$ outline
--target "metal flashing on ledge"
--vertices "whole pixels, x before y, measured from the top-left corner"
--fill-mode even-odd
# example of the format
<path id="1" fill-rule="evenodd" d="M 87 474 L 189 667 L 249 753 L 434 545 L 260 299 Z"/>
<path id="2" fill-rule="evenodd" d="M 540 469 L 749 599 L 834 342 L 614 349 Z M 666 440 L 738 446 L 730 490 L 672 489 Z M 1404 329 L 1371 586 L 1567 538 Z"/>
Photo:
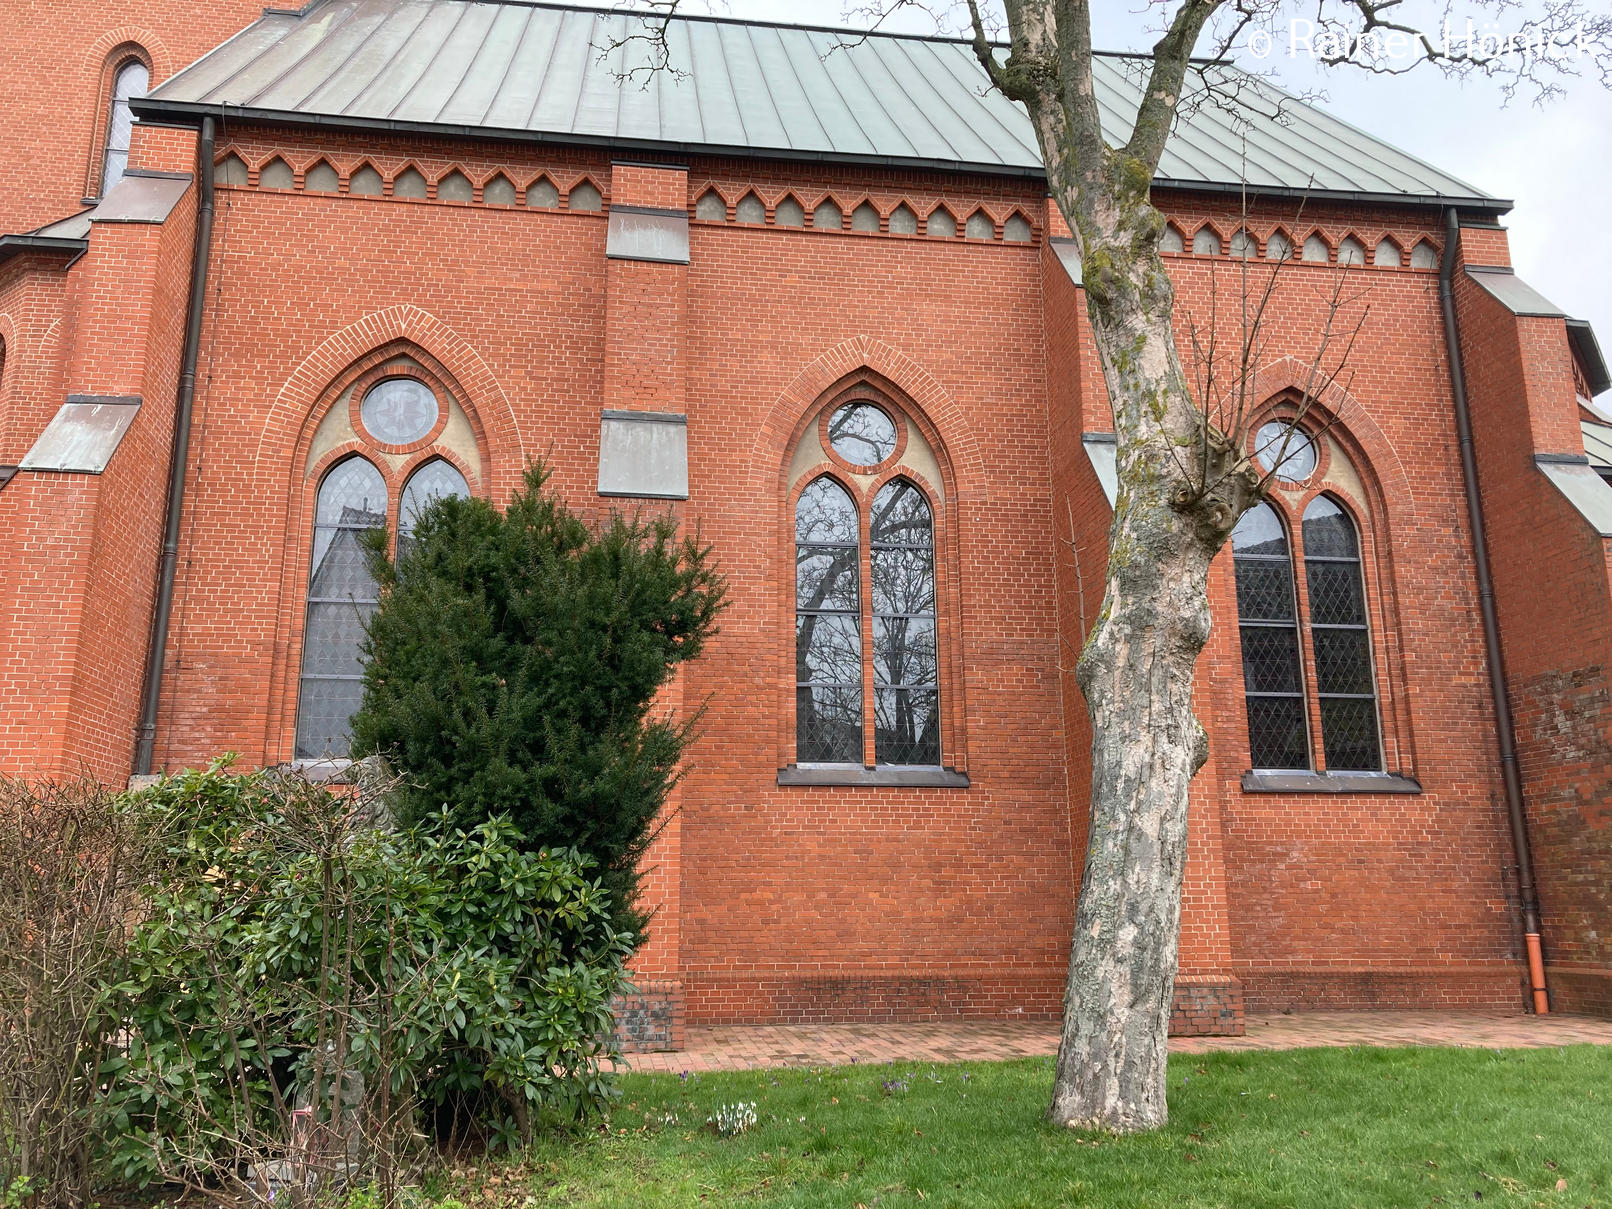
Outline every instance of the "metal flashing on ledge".
<path id="1" fill-rule="evenodd" d="M 88 216 L 91 222 L 98 223 L 160 224 L 165 222 L 189 188 L 192 180 L 191 174 L 152 173 L 132 171 L 125 173 Z"/>
<path id="2" fill-rule="evenodd" d="M 4 488 L 16 474 L 19 468 L 14 465 L 0 466 L 0 491 Z"/>
<path id="3" fill-rule="evenodd" d="M 1241 781 L 1243 790 L 1252 793 L 1317 793 L 1358 795 L 1381 794 L 1420 794 L 1424 789 L 1416 779 L 1399 774 L 1360 772 L 1248 771 L 1243 774 Z"/>
<path id="4" fill-rule="evenodd" d="M 69 257 L 64 268 L 69 268 L 88 252 L 88 240 L 29 235 L 2 235 L 0 239 L 0 262 L 31 252 L 48 255 L 59 255 Z"/>
<path id="5" fill-rule="evenodd" d="M 1587 456 L 1574 454 L 1536 454 L 1533 461 L 1541 471 L 1602 538 L 1612 537 L 1612 487 L 1599 474 Z"/>
<path id="6" fill-rule="evenodd" d="M 1083 267 L 1077 243 L 1072 237 L 1054 237 L 1049 240 L 1051 247 L 1072 283 L 1077 287 L 1083 287 Z"/>
<path id="7" fill-rule="evenodd" d="M 20 469 L 33 471 L 96 474 L 102 473 L 132 424 L 141 406 L 140 396 L 70 395 L 21 461 Z"/>
<path id="8" fill-rule="evenodd" d="M 1082 434 L 1082 445 L 1095 472 L 1110 507 L 1114 507 L 1117 501 L 1117 439 L 1114 433 L 1089 432 Z"/>
<path id="9" fill-rule="evenodd" d="M 1510 267 L 1466 265 L 1465 274 L 1517 317 L 1566 318 L 1565 313 L 1524 281 Z"/>
<path id="10" fill-rule="evenodd" d="M 604 409 L 601 413 L 603 420 L 623 420 L 627 421 L 687 425 L 687 415 L 677 413 L 642 412 L 628 410 Z"/>
<path id="11" fill-rule="evenodd" d="M 954 769 L 900 766 L 806 766 L 792 765 L 778 770 L 777 784 L 781 786 L 839 786 L 967 788 L 972 784 L 967 774 Z"/>
<path id="12" fill-rule="evenodd" d="M 609 210 L 606 252 L 607 258 L 685 265 L 689 263 L 689 227 L 687 211 L 621 205 L 613 205 Z"/>

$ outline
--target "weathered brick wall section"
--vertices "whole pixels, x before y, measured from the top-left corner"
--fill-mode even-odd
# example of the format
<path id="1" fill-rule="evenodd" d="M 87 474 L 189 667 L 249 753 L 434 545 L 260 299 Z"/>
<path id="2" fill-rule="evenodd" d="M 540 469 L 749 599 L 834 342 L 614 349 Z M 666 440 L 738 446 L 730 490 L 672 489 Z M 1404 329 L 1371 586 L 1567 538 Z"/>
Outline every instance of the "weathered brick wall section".
<path id="1" fill-rule="evenodd" d="M 1612 1012 L 1612 710 L 1608 665 L 1612 658 L 1612 594 L 1608 574 L 1608 542 L 1600 537 L 1534 465 L 1533 455 L 1583 452 L 1571 358 L 1563 324 L 1559 319 L 1517 318 L 1463 275 L 1456 281 L 1479 467 L 1528 820 L 1540 898 L 1547 980 L 1555 1010 Z M 1466 263 L 1508 264 L 1502 232 L 1470 228 L 1462 232 Z"/>
<path id="2" fill-rule="evenodd" d="M 616 1038 L 625 1054 L 682 1050 L 685 1043 L 685 1008 L 681 983 L 674 980 L 656 980 L 639 977 L 635 980 L 633 993 L 618 996 L 613 1005 L 616 1024 Z"/>
<path id="3" fill-rule="evenodd" d="M 1038 248 L 692 221 L 691 226 L 690 516 L 699 516 L 723 557 L 733 599 L 717 643 L 688 677 L 689 699 L 711 698 L 706 737 L 684 788 L 683 958 L 692 1020 L 852 1018 L 911 1019 L 1057 1012 L 1073 894 L 1062 761 L 1024 757 L 1062 750 L 1041 328 Z M 950 481 L 936 510 L 940 529 L 956 534 L 956 560 L 941 556 L 939 591 L 955 582 L 963 607 L 941 613 L 941 640 L 960 644 L 961 681 L 942 684 L 942 711 L 967 709 L 941 755 L 972 778 L 970 789 L 778 787 L 775 770 L 793 760 L 792 529 L 786 472 L 796 434 L 837 381 L 867 367 L 912 403 L 908 419 L 930 427 Z M 891 176 L 718 163 L 690 165 L 691 201 L 712 183 L 735 202 L 751 187 L 771 203 L 791 187 L 808 213 L 831 190 L 848 218 L 864 190 L 886 215 L 904 198 L 921 214 L 942 199 L 964 215 L 978 203 L 1038 212 L 1035 194 L 1010 182 L 918 174 Z"/>
<path id="4" fill-rule="evenodd" d="M 1245 1030 L 1244 999 L 1240 982 L 1236 978 L 1186 974 L 1177 976 L 1168 1032 L 1174 1036 L 1213 1036 L 1242 1035 Z"/>
<path id="5" fill-rule="evenodd" d="M 1322 489 L 1344 499 L 1359 520 L 1387 768 L 1418 778 L 1424 789 L 1418 796 L 1253 794 L 1241 789 L 1248 748 L 1230 551 L 1211 568 L 1215 627 L 1199 666 L 1199 713 L 1209 733 L 1211 758 L 1193 788 L 1194 854 L 1203 851 L 1205 825 L 1218 802 L 1232 973 L 1241 980 L 1250 1010 L 1301 986 L 1297 1007 L 1349 1002 L 1362 972 L 1397 976 L 1406 1002 L 1447 977 L 1477 981 L 1487 1006 L 1515 1009 L 1518 942 L 1506 902 L 1503 872 L 1507 847 L 1487 699 L 1436 290 L 1436 273 L 1374 266 L 1356 271 L 1350 287 L 1369 290 L 1370 316 L 1349 370 L 1349 392 L 1331 391 L 1320 402 L 1320 415 L 1336 419 L 1332 452 L 1313 482 L 1275 492 L 1278 505 L 1293 522 Z M 1303 384 L 1321 337 L 1331 269 L 1300 263 L 1284 268 L 1273 308 L 1281 317 L 1255 392 L 1262 399 Z M 1351 230 L 1369 250 L 1386 233 L 1407 250 L 1419 240 L 1442 240 L 1430 215 L 1305 207 L 1305 225 L 1317 227 L 1333 246 Z M 1188 255 L 1169 258 L 1177 289 L 1181 333 L 1210 314 L 1212 272 L 1222 300 L 1239 289 L 1236 262 Z M 1234 203 L 1184 197 L 1167 208 L 1186 236 L 1207 220 L 1228 240 L 1239 221 Z M 1248 226 L 1262 243 L 1278 228 L 1303 241 L 1291 207 L 1265 206 L 1253 210 Z M 1214 914 L 1193 912 L 1183 923 L 1183 964 L 1193 929 L 1213 930 Z M 1237 338 L 1223 305 L 1221 339 Z M 1321 734 L 1312 691 L 1312 746 Z"/>

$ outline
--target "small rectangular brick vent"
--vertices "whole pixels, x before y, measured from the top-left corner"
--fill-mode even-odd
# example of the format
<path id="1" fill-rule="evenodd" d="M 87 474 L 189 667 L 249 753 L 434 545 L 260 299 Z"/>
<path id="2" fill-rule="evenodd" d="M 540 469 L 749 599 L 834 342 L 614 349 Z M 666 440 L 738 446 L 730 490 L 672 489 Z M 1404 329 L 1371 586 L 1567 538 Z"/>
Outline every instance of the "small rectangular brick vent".
<path id="1" fill-rule="evenodd" d="M 1171 1013 L 1169 1031 L 1171 1036 L 1239 1036 L 1245 1033 L 1243 991 L 1238 979 L 1222 976 L 1185 976 L 1177 977 Z"/>

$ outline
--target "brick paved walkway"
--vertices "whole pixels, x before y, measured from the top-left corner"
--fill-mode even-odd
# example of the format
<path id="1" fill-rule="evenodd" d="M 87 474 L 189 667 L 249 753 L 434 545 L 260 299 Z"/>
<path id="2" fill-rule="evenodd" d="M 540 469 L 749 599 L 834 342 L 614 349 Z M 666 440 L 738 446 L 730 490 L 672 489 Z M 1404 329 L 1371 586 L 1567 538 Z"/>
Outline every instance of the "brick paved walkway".
<path id="1" fill-rule="evenodd" d="M 959 1022 L 939 1024 L 714 1027 L 689 1029 L 687 1048 L 682 1052 L 629 1055 L 628 1064 L 632 1070 L 670 1072 L 746 1069 L 763 1067 L 994 1060 L 1054 1054 L 1059 1032 L 1056 1023 L 993 1023 Z M 1492 1048 L 1537 1047 L 1584 1043 L 1612 1044 L 1612 1020 L 1560 1015 L 1541 1017 L 1480 1012 L 1380 1011 L 1248 1016 L 1245 1037 L 1172 1038 L 1172 1051 L 1192 1053 L 1222 1050 L 1260 1050 L 1326 1046 L 1379 1045 L 1447 1045 Z"/>

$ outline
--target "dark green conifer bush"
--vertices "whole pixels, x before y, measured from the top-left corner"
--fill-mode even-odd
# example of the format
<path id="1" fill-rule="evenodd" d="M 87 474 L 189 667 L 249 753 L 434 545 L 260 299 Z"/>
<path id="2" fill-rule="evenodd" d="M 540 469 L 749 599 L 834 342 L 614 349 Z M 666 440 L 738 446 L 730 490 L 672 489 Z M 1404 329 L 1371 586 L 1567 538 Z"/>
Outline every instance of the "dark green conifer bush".
<path id="1" fill-rule="evenodd" d="M 352 724 L 354 755 L 384 754 L 405 782 L 397 801 L 405 826 L 440 816 L 469 829 L 494 816 L 509 816 L 530 848 L 575 848 L 597 860 L 620 929 L 640 931 L 645 920 L 634 910 L 639 864 L 690 737 L 691 719 L 676 719 L 653 705 L 681 662 L 695 658 L 714 631 L 725 588 L 705 549 L 666 515 L 647 520 L 615 514 L 595 527 L 573 514 L 547 485 L 547 471 L 534 464 L 502 513 L 481 498 L 445 498 L 425 508 L 394 563 L 386 558 L 383 534 L 371 543 L 384 593 L 367 631 L 364 701 Z"/>

